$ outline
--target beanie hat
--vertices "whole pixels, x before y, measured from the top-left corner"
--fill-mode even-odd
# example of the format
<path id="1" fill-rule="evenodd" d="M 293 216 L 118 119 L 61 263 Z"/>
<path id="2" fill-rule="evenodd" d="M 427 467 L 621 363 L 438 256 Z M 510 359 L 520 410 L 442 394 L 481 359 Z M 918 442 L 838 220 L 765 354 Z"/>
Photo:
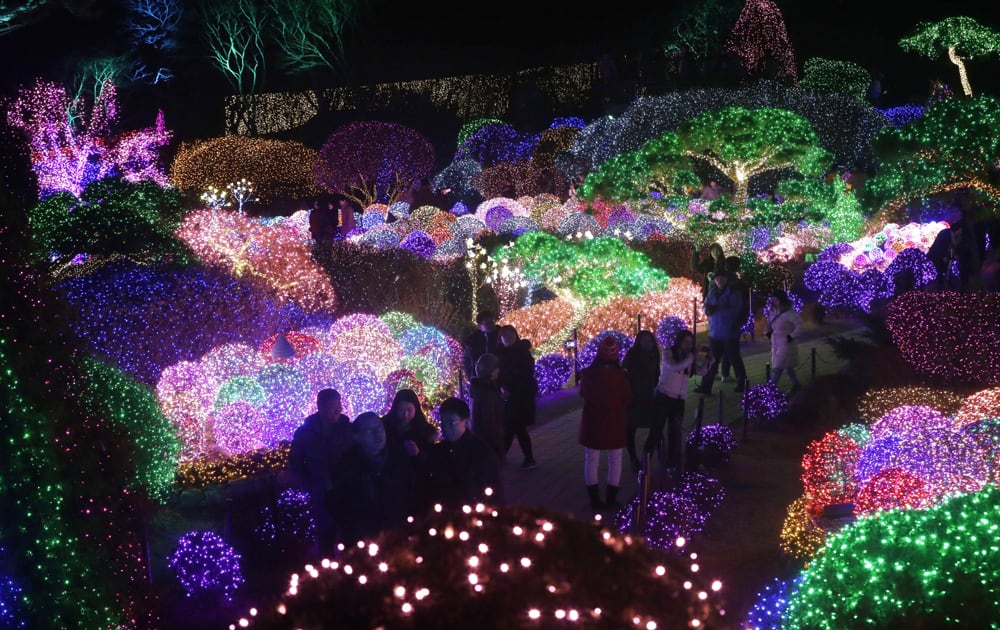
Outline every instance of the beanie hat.
<path id="1" fill-rule="evenodd" d="M 499 358 L 495 355 L 488 353 L 481 356 L 477 361 L 475 368 L 476 376 L 480 378 L 489 378 L 494 369 L 496 369 L 499 365 Z"/>
<path id="2" fill-rule="evenodd" d="M 621 346 L 617 339 L 613 336 L 607 334 L 600 342 L 598 346 L 597 357 L 603 360 L 618 362 Z"/>

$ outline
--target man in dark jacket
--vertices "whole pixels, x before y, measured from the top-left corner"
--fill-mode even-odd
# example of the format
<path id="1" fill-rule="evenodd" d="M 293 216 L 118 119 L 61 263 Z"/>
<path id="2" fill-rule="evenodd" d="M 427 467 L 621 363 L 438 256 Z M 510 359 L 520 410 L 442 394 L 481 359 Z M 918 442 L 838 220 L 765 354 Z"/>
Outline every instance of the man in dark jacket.
<path id="1" fill-rule="evenodd" d="M 334 389 L 323 389 L 317 395 L 317 412 L 307 417 L 293 435 L 288 464 L 298 486 L 310 494 L 310 505 L 316 525 L 319 547 L 322 552 L 330 551 L 335 547 L 338 535 L 336 523 L 330 504 L 330 494 L 333 487 L 333 472 L 343 455 L 353 442 L 350 420 L 342 411 L 341 395 Z"/>
<path id="2" fill-rule="evenodd" d="M 499 353 L 500 363 L 499 382 L 504 403 L 504 453 L 507 454 L 516 436 L 524 457 L 521 469 L 530 469 L 536 467 L 531 440 L 527 427 L 535 423 L 536 415 L 536 404 L 538 385 L 535 373 L 535 361 L 531 351 L 531 342 L 520 338 L 515 328 L 509 324 L 499 328 L 502 347 Z"/>
<path id="3" fill-rule="evenodd" d="M 341 526 L 341 538 L 346 546 L 361 540 L 368 540 L 382 532 L 404 525 L 408 516 L 417 514 L 417 507 L 421 502 L 417 496 L 418 486 L 412 461 L 401 445 L 387 442 L 382 419 L 374 412 L 364 412 L 351 424 L 354 442 L 341 459 L 334 476 L 332 505 L 338 522 Z"/>
<path id="4" fill-rule="evenodd" d="M 468 430 L 470 408 L 464 400 L 452 397 L 441 403 L 439 413 L 444 439 L 431 448 L 430 469 L 431 500 L 448 508 L 456 508 L 481 502 L 502 507 L 504 499 L 499 461 L 495 453 L 480 439 Z"/>
<path id="5" fill-rule="evenodd" d="M 715 379 L 724 356 L 728 357 L 736 376 L 737 382 L 734 392 L 741 393 L 747 376 L 740 348 L 741 329 L 745 316 L 744 297 L 729 284 L 730 274 L 724 270 L 715 274 L 712 287 L 704 301 L 704 311 L 709 319 L 709 345 L 712 351 L 713 359 L 707 374 L 702 378 L 700 386 L 694 391 L 704 395 L 711 394 L 712 383 Z"/>

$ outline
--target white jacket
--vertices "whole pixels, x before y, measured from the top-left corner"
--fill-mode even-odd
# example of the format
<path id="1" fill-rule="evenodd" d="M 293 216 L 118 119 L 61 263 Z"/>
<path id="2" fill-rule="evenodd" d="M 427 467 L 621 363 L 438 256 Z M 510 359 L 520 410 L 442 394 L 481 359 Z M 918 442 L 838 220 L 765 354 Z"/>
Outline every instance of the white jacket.
<path id="1" fill-rule="evenodd" d="M 663 353 L 659 380 L 656 387 L 657 392 L 673 398 L 686 399 L 689 379 L 693 376 L 705 374 L 709 365 L 699 359 L 696 363 L 695 354 L 691 354 L 674 363 L 670 349 L 666 349 Z"/>
<path id="2" fill-rule="evenodd" d="M 796 368 L 799 362 L 798 345 L 797 340 L 804 322 L 795 310 L 791 308 L 780 313 L 770 312 L 768 320 L 767 330 L 771 335 L 771 363 L 772 369 L 783 369 Z M 794 340 L 791 342 L 787 341 L 790 336 Z"/>

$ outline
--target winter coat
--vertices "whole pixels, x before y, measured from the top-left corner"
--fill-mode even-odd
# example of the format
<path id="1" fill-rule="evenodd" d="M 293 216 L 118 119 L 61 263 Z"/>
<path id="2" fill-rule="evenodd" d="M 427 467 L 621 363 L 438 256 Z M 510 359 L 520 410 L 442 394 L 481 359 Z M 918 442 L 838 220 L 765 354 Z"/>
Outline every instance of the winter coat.
<path id="1" fill-rule="evenodd" d="M 678 361 L 674 361 L 671 350 L 664 351 L 659 380 L 655 389 L 660 393 L 671 398 L 684 400 L 687 396 L 689 378 L 695 376 L 703 376 L 707 373 L 710 361 L 704 360 L 694 354 L 690 354 Z"/>
<path id="2" fill-rule="evenodd" d="M 447 508 L 456 508 L 481 502 L 502 506 L 504 502 L 504 497 L 499 459 L 487 444 L 467 429 L 462 437 L 454 442 L 443 440 L 435 445 L 429 450 L 430 473 L 429 480 L 430 500 Z M 493 495 L 487 497 L 485 491 L 486 487 L 493 488 Z"/>
<path id="3" fill-rule="evenodd" d="M 306 418 L 302 425 L 294 432 L 289 455 L 288 465 L 299 487 L 309 493 L 317 502 L 332 488 L 334 468 L 347 450 L 354 442 L 349 418 L 342 414 L 332 426 L 326 426 L 317 412 Z"/>
<path id="4" fill-rule="evenodd" d="M 475 369 L 476 363 L 481 356 L 488 353 L 498 355 L 501 347 L 499 327 L 495 327 L 492 331 L 484 332 L 478 328 L 464 337 L 462 342 L 463 350 L 463 367 L 466 379 L 471 380 L 476 374 Z"/>
<path id="5" fill-rule="evenodd" d="M 770 336 L 771 344 L 771 363 L 772 369 L 787 369 L 797 367 L 799 362 L 798 339 L 803 323 L 799 314 L 794 309 L 790 308 L 781 312 L 769 312 L 767 332 Z"/>
<path id="6" fill-rule="evenodd" d="M 499 384 L 491 379 L 477 377 L 470 382 L 471 412 L 471 422 L 469 429 L 484 441 L 495 452 L 497 456 L 502 458 L 504 454 L 503 425 L 504 402 L 501 398 Z"/>
<path id="7" fill-rule="evenodd" d="M 704 305 L 714 307 L 713 312 L 708 317 L 710 338 L 723 340 L 730 339 L 738 339 L 741 335 L 741 329 L 746 317 L 745 298 L 736 283 L 731 282 L 724 288 L 720 290 L 717 285 L 713 285 L 704 301 Z"/>
<path id="8" fill-rule="evenodd" d="M 632 400 L 631 388 L 626 372 L 616 364 L 596 362 L 580 372 L 580 394 L 584 401 L 579 432 L 579 443 L 588 449 L 607 450 L 624 448 L 626 443 L 628 420 L 628 407 Z"/>
<path id="9" fill-rule="evenodd" d="M 535 360 L 531 352 L 531 342 L 526 339 L 520 339 L 509 346 L 500 347 L 498 354 L 500 361 L 500 369 L 499 384 L 506 392 L 504 421 L 511 426 L 526 426 L 536 423 L 536 400 L 538 392 L 538 384 L 535 375 Z"/>
<path id="10" fill-rule="evenodd" d="M 660 365 L 655 352 L 646 352 L 634 344 L 625 355 L 622 365 L 628 375 L 632 396 L 632 400 L 628 410 L 630 427 L 637 428 L 650 428 L 658 412 L 654 404 L 654 391 L 660 376 Z"/>

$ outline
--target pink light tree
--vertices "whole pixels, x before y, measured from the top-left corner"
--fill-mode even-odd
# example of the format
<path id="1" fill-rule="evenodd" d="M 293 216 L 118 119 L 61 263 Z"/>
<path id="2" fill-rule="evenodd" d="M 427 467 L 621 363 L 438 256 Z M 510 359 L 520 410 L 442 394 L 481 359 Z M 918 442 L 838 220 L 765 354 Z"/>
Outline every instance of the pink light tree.
<path id="1" fill-rule="evenodd" d="M 130 182 L 150 180 L 163 187 L 170 186 L 170 181 L 159 162 L 158 148 L 169 144 L 172 133 L 165 127 L 163 113 L 159 112 L 154 126 L 118 134 L 112 130 L 118 118 L 118 104 L 114 84 L 106 81 L 88 110 L 86 100 L 70 98 L 63 85 L 38 79 L 33 87 L 20 90 L 18 97 L 10 102 L 7 114 L 8 124 L 24 132 L 29 145 L 32 167 L 38 179 L 39 193 L 43 199 L 63 190 L 79 197 L 88 183 L 110 176 L 119 176 Z"/>
<path id="2" fill-rule="evenodd" d="M 775 64 L 775 79 L 788 80 L 794 85 L 797 80 L 797 71 L 793 50 L 787 32 L 781 11 L 773 0 L 746 0 L 744 7 L 731 32 L 726 44 L 726 49 L 738 56 L 747 74 L 753 76 L 760 76 L 768 70 L 769 61 Z"/>

